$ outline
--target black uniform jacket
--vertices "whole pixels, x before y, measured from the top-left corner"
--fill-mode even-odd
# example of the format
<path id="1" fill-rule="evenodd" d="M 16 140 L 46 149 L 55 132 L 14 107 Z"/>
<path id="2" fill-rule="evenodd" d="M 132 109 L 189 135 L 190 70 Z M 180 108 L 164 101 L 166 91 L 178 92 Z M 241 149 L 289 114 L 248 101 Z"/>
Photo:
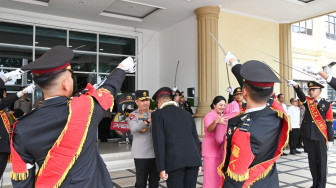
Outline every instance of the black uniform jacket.
<path id="1" fill-rule="evenodd" d="M 193 114 L 193 112 L 190 105 L 188 101 L 186 101 L 182 104 L 184 105 L 184 109 L 188 111 L 192 116 Z"/>
<path id="2" fill-rule="evenodd" d="M 335 90 L 336 90 L 336 78 L 334 77 L 333 76 L 330 82 L 331 83 L 327 83 Z"/>
<path id="3" fill-rule="evenodd" d="M 312 140 L 321 141 L 325 141 L 325 139 L 323 135 L 316 125 L 312 117 L 308 108 L 308 105 L 306 101 L 306 97 L 302 90 L 301 91 L 300 87 L 296 88 L 294 87 L 295 90 L 301 102 L 303 102 L 306 110 L 304 116 L 300 129 L 300 132 L 303 137 L 304 138 Z M 327 126 L 328 141 L 332 141 L 334 140 L 333 133 L 333 122 L 331 121 L 326 121 L 326 114 L 330 107 L 330 102 L 329 102 L 322 98 L 317 105 L 318 110 L 322 117 L 326 123 Z"/>
<path id="4" fill-rule="evenodd" d="M 152 113 L 152 129 L 154 149 L 158 171 L 162 171 L 164 170 L 168 173 L 177 169 L 185 167 L 196 167 L 202 165 L 201 161 L 200 144 L 194 120 L 189 112 L 173 105 L 169 105 Z"/>
<path id="5" fill-rule="evenodd" d="M 9 136 L 2 119 L 0 119 L 0 153 L 10 153 Z M 0 110 L 2 110 L 7 107 L 9 107 L 18 99 L 17 94 L 12 94 L 10 95 L 9 95 L 5 98 L 1 99 L 0 104 Z M 4 83 L 2 79 L 0 79 L 0 87 L 4 87 Z"/>
<path id="6" fill-rule="evenodd" d="M 248 113 L 251 120 L 249 132 L 251 133 L 250 140 L 252 153 L 256 156 L 249 168 L 255 165 L 273 158 L 275 154 L 278 144 L 280 136 L 282 124 L 282 119 L 278 116 L 277 112 L 270 108 L 266 107 L 261 110 Z M 226 172 L 229 164 L 231 152 L 231 142 L 232 136 L 235 130 L 240 127 L 244 122 L 240 119 L 246 114 L 243 114 L 230 119 L 228 123 L 227 140 L 227 147 L 226 158 L 224 167 L 223 171 Z M 275 188 L 279 186 L 278 176 L 275 163 L 272 168 L 266 177 L 254 183 L 251 187 L 262 188 Z M 237 182 L 230 178 L 225 172 L 225 180 L 223 186 L 224 188 L 241 187 L 245 182 Z"/>
<path id="7" fill-rule="evenodd" d="M 43 163 L 48 152 L 54 144 L 57 139 L 64 128 L 66 124 L 69 113 L 68 98 L 62 96 L 48 99 L 43 102 L 42 107 L 34 110 L 21 118 L 16 126 L 13 139 L 13 145 L 17 152 L 26 163 L 34 164 L 34 167 L 29 170 L 29 177 L 23 181 L 12 181 L 14 187 L 27 188 L 33 188 L 35 181 L 35 161 L 40 168 Z M 98 151 L 96 143 L 97 127 L 105 112 L 96 100 L 94 100 L 94 110 L 91 119 L 91 123 L 88 130 L 87 137 L 82 149 L 81 153 L 61 185 L 61 187 L 72 188 L 100 188 L 113 187 L 106 166 L 101 157 Z M 125 71 L 121 69 L 117 68 L 111 74 L 102 86 L 104 88 L 110 91 L 113 96 L 116 96 L 125 77 Z"/>

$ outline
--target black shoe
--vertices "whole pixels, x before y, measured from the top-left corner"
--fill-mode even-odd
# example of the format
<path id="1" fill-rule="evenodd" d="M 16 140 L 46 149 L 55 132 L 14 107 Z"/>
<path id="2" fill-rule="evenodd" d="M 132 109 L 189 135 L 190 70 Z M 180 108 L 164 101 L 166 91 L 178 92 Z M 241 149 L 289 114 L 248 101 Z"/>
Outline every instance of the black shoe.
<path id="1" fill-rule="evenodd" d="M 283 153 L 282 156 L 287 156 L 289 154 Z"/>
<path id="2" fill-rule="evenodd" d="M 297 153 L 295 151 L 291 151 L 290 153 L 291 155 L 295 155 Z"/>
<path id="3" fill-rule="evenodd" d="M 300 154 L 303 153 L 297 150 L 295 150 L 296 155 L 297 154 Z"/>

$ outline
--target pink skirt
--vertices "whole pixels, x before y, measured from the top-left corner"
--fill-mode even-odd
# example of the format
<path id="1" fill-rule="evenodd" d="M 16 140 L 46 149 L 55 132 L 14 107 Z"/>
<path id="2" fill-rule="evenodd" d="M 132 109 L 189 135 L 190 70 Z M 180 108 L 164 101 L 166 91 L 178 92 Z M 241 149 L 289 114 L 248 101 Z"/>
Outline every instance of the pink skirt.
<path id="1" fill-rule="evenodd" d="M 204 157 L 203 158 L 204 169 L 203 182 L 203 188 L 218 188 L 220 187 L 222 182 L 221 178 L 218 174 L 217 171 L 217 167 L 221 164 L 222 160 L 220 158 Z"/>

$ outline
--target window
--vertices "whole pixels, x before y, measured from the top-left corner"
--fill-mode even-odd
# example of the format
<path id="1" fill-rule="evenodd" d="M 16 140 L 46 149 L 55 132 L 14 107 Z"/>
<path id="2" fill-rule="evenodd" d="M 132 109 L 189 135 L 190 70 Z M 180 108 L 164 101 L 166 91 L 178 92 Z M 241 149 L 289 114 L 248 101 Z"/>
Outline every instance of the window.
<path id="1" fill-rule="evenodd" d="M 113 36 L 97 33 L 90 33 L 65 29 L 10 23 L 0 21 L 0 75 L 6 73 L 29 63 L 42 56 L 42 54 L 52 47 L 58 45 L 67 45 L 74 50 L 74 57 L 71 61 L 71 65 L 73 70 L 74 88 L 75 93 L 82 90 L 88 82 L 92 84 L 99 83 L 106 78 L 114 68 L 116 68 L 120 62 L 129 56 L 135 56 L 136 52 L 136 38 L 129 37 Z M 9 93 L 13 93 L 19 91 L 21 86 L 25 86 L 32 83 L 32 73 L 24 73 L 21 80 L 6 83 L 6 88 Z M 136 73 L 129 73 L 126 77 L 120 90 L 122 92 L 135 92 L 136 86 Z M 34 102 L 39 100 L 42 96 L 41 91 L 36 90 L 32 97 Z"/>
<path id="2" fill-rule="evenodd" d="M 336 40 L 335 24 L 336 19 L 336 15 L 327 15 L 326 18 L 326 37 L 327 39 Z"/>
<path id="3" fill-rule="evenodd" d="M 308 35 L 312 35 L 313 23 L 313 21 L 311 20 L 304 20 L 306 21 L 302 21 L 297 23 L 292 24 L 292 32 L 304 34 Z"/>
<path id="4" fill-rule="evenodd" d="M 66 30 L 62 30 L 49 28 L 40 27 L 36 27 L 35 46 L 42 47 L 48 47 L 50 48 L 55 46 L 60 45 L 66 46 L 67 36 L 67 32 Z"/>
<path id="5" fill-rule="evenodd" d="M 32 46 L 33 44 L 33 26 L 18 24 L 2 22 L 0 22 L 0 43 L 13 44 L 19 45 L 23 45 Z"/>
<path id="6" fill-rule="evenodd" d="M 332 87 L 328 85 L 327 87 L 328 93 L 328 99 L 331 101 L 336 101 L 336 92 Z"/>

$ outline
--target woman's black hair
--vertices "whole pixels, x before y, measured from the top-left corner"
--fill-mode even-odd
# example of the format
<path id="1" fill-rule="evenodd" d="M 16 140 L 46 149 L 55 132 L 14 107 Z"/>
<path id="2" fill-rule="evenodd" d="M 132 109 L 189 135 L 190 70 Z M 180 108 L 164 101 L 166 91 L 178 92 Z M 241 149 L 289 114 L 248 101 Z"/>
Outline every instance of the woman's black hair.
<path id="1" fill-rule="evenodd" d="M 6 88 L 0 88 L 0 99 L 3 99 L 4 98 L 3 94 L 5 90 L 7 93 Z"/>
<path id="2" fill-rule="evenodd" d="M 214 106 L 221 101 L 224 100 L 226 104 L 226 99 L 222 96 L 216 96 L 213 100 L 212 104 L 210 105 L 211 109 L 214 109 Z"/>

